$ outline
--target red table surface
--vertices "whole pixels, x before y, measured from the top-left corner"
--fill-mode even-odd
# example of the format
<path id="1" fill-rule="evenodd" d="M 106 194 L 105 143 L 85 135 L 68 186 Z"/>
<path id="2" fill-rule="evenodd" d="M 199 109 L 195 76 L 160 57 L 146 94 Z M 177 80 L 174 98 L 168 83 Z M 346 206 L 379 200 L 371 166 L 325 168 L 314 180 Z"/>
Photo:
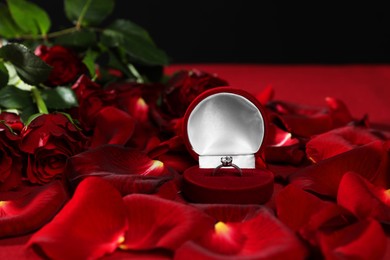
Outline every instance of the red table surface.
<path id="1" fill-rule="evenodd" d="M 255 95 L 270 84 L 275 89 L 275 99 L 317 106 L 325 106 L 325 97 L 332 97 L 338 98 L 344 101 L 354 117 L 360 118 L 366 114 L 368 114 L 373 126 L 378 125 L 386 128 L 390 128 L 390 65 L 342 65 L 338 66 L 308 65 L 255 65 L 233 64 L 180 64 L 171 66 L 166 68 L 166 73 L 169 74 L 181 69 L 190 69 L 194 68 L 219 75 L 222 78 L 228 81 L 232 87 L 245 89 Z"/>
<path id="2" fill-rule="evenodd" d="M 230 86 L 246 90 L 253 94 L 258 93 L 268 85 L 274 86 L 275 94 L 275 99 L 317 106 L 325 106 L 325 97 L 335 97 L 344 101 L 354 117 L 360 118 L 367 114 L 373 126 L 390 130 L 390 65 L 354 65 L 332 66 L 308 65 L 256 65 L 234 64 L 180 64 L 168 66 L 165 70 L 168 75 L 178 70 L 194 68 L 216 74 L 229 82 Z M 30 235 L 0 240 L 0 259 L 29 259 L 24 252 L 24 245 L 28 240 Z M 123 253 L 117 252 L 107 258 L 124 257 Z M 390 257 L 390 247 L 386 255 Z"/>

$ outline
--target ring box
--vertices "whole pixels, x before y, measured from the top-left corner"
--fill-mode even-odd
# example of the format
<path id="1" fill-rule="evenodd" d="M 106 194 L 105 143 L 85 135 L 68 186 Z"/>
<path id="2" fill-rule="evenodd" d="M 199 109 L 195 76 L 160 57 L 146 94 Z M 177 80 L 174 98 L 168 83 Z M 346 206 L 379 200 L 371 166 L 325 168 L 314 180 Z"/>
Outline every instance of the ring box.
<path id="1" fill-rule="evenodd" d="M 204 92 L 193 101 L 188 108 L 184 117 L 183 130 L 184 141 L 191 155 L 198 160 L 199 164 L 186 170 L 183 174 L 183 195 L 190 201 L 198 203 L 260 204 L 268 201 L 272 195 L 274 178 L 272 172 L 267 169 L 256 166 L 256 157 L 262 153 L 262 144 L 266 137 L 267 121 L 264 110 L 258 101 L 251 95 L 243 90 L 226 87 L 219 87 Z M 232 157 L 231 165 L 226 165 L 226 159 Z"/>

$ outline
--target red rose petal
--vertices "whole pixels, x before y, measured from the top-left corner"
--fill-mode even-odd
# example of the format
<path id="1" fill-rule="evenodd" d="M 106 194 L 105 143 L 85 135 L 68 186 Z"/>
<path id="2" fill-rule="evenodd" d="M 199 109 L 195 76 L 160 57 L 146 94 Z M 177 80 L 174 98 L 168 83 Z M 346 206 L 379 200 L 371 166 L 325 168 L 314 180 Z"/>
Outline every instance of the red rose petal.
<path id="1" fill-rule="evenodd" d="M 347 172 L 353 171 L 379 186 L 385 187 L 387 184 L 387 174 L 390 165 L 389 162 L 389 144 L 380 141 L 376 141 L 366 145 L 361 146 L 349 151 L 327 159 L 302 169 L 290 176 L 291 183 L 305 189 L 324 195 L 330 196 L 336 198 L 338 187 L 342 177 Z"/>
<path id="2" fill-rule="evenodd" d="M 133 133 L 135 125 L 134 119 L 129 115 L 121 110 L 114 107 L 105 107 L 100 111 L 96 117 L 96 123 L 91 141 L 90 148 L 94 148 L 106 144 L 126 144 L 131 137 Z"/>
<path id="3" fill-rule="evenodd" d="M 291 133 L 285 131 L 279 128 L 273 124 L 269 124 L 268 133 L 268 137 L 267 144 L 265 148 L 265 153 L 264 151 L 266 161 L 270 163 L 290 163 L 296 165 L 300 163 L 304 157 L 304 152 L 300 148 L 300 143 L 298 139 L 292 137 Z"/>
<path id="4" fill-rule="evenodd" d="M 51 220 L 67 200 L 68 196 L 62 184 L 58 180 L 48 185 L 22 189 L 16 192 L 12 192 L 0 193 L 0 237 L 15 236 L 28 233 L 39 228 Z"/>
<path id="5" fill-rule="evenodd" d="M 175 259 L 184 259 L 188 260 L 193 259 L 303 259 L 307 254 L 306 249 L 292 232 L 275 218 L 267 209 L 261 209 L 256 216 L 247 221 L 240 223 L 229 223 L 219 222 L 206 234 L 197 240 L 188 242 L 178 249 L 175 254 Z"/>
<path id="6" fill-rule="evenodd" d="M 121 249 L 138 250 L 148 250 L 161 248 L 174 250 L 180 246 L 186 241 L 197 237 L 212 226 L 212 219 L 194 207 L 148 195 L 134 194 L 126 196 L 123 200 L 126 206 L 129 228 L 125 236 L 125 240 L 121 246 Z"/>
<path id="7" fill-rule="evenodd" d="M 351 172 L 344 175 L 340 183 L 337 199 L 338 203 L 353 213 L 358 217 L 362 219 L 365 219 L 370 217 L 382 222 L 390 223 L 390 193 L 383 188 L 375 186 L 357 174 Z"/>
<path id="8" fill-rule="evenodd" d="M 306 145 L 306 151 L 307 155 L 313 162 L 317 162 L 326 159 L 353 149 L 353 148 L 376 141 L 381 140 L 373 134 L 368 130 L 360 127 L 347 126 L 342 128 L 338 128 L 323 134 L 316 136 L 309 141 Z"/>
<path id="9" fill-rule="evenodd" d="M 27 245 L 43 253 L 47 257 L 54 259 L 95 259 L 104 255 L 104 254 L 113 252 L 122 240 L 126 227 L 126 214 L 122 199 L 119 193 L 110 185 L 105 181 L 98 178 L 88 178 L 81 182 L 72 198 L 65 206 L 55 217 L 52 221 L 32 236 Z"/>
<path id="10" fill-rule="evenodd" d="M 187 169 L 193 166 L 198 165 L 198 162 L 191 156 L 187 153 L 183 152 L 174 152 L 170 153 L 167 153 L 160 156 L 157 158 L 161 161 L 166 165 L 172 168 L 179 173 L 182 173 Z"/>
<path id="11" fill-rule="evenodd" d="M 338 99 L 330 97 L 327 97 L 325 100 L 327 104 L 330 111 L 329 112 L 333 122 L 333 127 L 338 127 L 343 126 L 353 121 L 353 118 L 344 102 Z"/>
<path id="12" fill-rule="evenodd" d="M 321 249 L 326 259 L 362 259 L 379 260 L 384 259 L 383 257 L 386 251 L 386 237 L 379 223 L 373 220 L 368 220 L 359 222 L 337 231 L 328 233 L 321 233 L 319 236 L 319 240 L 321 245 Z"/>
<path id="13" fill-rule="evenodd" d="M 187 204 L 187 203 L 181 195 L 180 188 L 179 184 L 174 180 L 172 180 L 167 182 L 166 182 L 160 186 L 158 190 L 154 195 L 161 198 L 175 201 Z"/>
<path id="14" fill-rule="evenodd" d="M 271 85 L 267 85 L 260 93 L 256 95 L 257 100 L 263 105 L 265 106 L 268 102 L 272 100 L 275 94 L 274 91 L 273 87 Z"/>
<path id="15" fill-rule="evenodd" d="M 287 129 L 296 136 L 309 137 L 313 135 L 323 133 L 331 129 L 333 121 L 326 108 L 322 108 L 312 107 L 302 105 L 279 101 L 273 101 L 270 105 L 273 111 L 277 112 L 282 120 Z"/>
<path id="16" fill-rule="evenodd" d="M 215 219 L 215 222 L 221 221 L 224 222 L 241 222 L 246 221 L 256 216 L 263 207 L 259 205 L 246 205 L 224 204 L 199 204 L 195 206 Z"/>
<path id="17" fill-rule="evenodd" d="M 72 184 L 76 184 L 82 179 L 89 176 L 98 176 L 107 180 L 113 185 L 124 195 L 137 192 L 144 193 L 153 193 L 160 185 L 174 177 L 174 173 L 167 169 L 161 161 L 154 160 L 150 159 L 147 155 L 137 150 L 113 145 L 104 145 L 92 150 L 84 152 L 72 157 L 68 160 L 67 173 L 67 177 Z"/>
<path id="18" fill-rule="evenodd" d="M 315 243 L 315 234 L 318 229 L 334 229 L 348 224 L 348 212 L 336 204 L 324 201 L 313 195 L 300 189 L 293 185 L 289 185 L 279 192 L 276 198 L 276 205 L 278 218 L 293 230 L 300 233 L 302 237 L 312 243 Z"/>

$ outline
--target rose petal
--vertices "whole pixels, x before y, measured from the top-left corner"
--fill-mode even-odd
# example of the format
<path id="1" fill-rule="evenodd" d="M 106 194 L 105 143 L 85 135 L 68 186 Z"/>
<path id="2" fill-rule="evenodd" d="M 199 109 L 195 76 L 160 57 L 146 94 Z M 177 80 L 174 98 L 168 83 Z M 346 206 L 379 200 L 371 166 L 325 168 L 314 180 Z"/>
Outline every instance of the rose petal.
<path id="1" fill-rule="evenodd" d="M 279 101 L 273 101 L 268 105 L 273 111 L 277 112 L 280 118 L 284 124 L 290 132 L 297 136 L 308 137 L 317 134 L 324 133 L 332 128 L 332 119 L 328 112 L 326 108 L 322 108 L 312 107 L 302 105 Z"/>
<path id="2" fill-rule="evenodd" d="M 276 126 L 275 124 L 271 123 L 268 128 L 268 135 L 267 142 L 264 153 L 266 161 L 270 163 L 290 163 L 296 165 L 300 163 L 304 157 L 304 152 L 300 148 L 300 143 L 298 139 L 292 137 L 291 133 L 285 131 Z"/>
<path id="3" fill-rule="evenodd" d="M 306 145 L 306 151 L 308 158 L 314 162 L 317 162 L 326 159 L 353 149 L 353 148 L 376 141 L 381 140 L 373 134 L 371 134 L 369 130 L 360 127 L 348 126 L 342 128 L 338 128 L 320 135 L 316 136 L 309 141 Z"/>
<path id="4" fill-rule="evenodd" d="M 173 180 L 166 182 L 160 186 L 158 190 L 154 195 L 161 198 L 175 201 L 187 204 L 187 203 L 181 195 L 181 191 L 180 186 L 181 183 L 177 183 L 177 181 Z"/>
<path id="5" fill-rule="evenodd" d="M 161 161 L 166 165 L 172 168 L 179 173 L 182 173 L 187 169 L 198 164 L 198 162 L 191 156 L 187 153 L 183 152 L 173 152 L 171 153 L 167 153 L 160 156 L 157 158 Z"/>
<path id="6" fill-rule="evenodd" d="M 126 214 L 122 199 L 119 193 L 110 185 L 105 181 L 98 178 L 88 178 L 81 182 L 72 198 L 65 206 L 55 217 L 52 221 L 32 236 L 27 245 L 37 250 L 37 252 L 43 252 L 45 256 L 54 259 L 95 259 L 104 255 L 104 254 L 113 252 L 123 240 L 123 236 L 126 229 Z"/>
<path id="7" fill-rule="evenodd" d="M 319 236 L 319 240 L 321 245 L 321 249 L 326 259 L 361 259 L 382 260 L 386 250 L 386 237 L 379 223 L 373 220 L 367 220 L 365 221 L 359 222 L 337 231 L 328 233 L 321 233 Z"/>
<path id="8" fill-rule="evenodd" d="M 349 151 L 327 159 L 302 169 L 290 176 L 291 183 L 304 189 L 335 198 L 337 194 L 338 187 L 342 177 L 346 172 L 353 171 L 379 186 L 385 187 L 387 184 L 387 173 L 389 169 L 389 144 L 381 141 L 377 141 L 366 145 L 361 146 Z"/>
<path id="9" fill-rule="evenodd" d="M 279 192 L 276 198 L 276 205 L 278 218 L 293 230 L 300 233 L 303 238 L 314 244 L 315 242 L 315 233 L 321 229 L 334 229 L 338 227 L 344 226 L 349 223 L 348 219 L 350 218 L 348 212 L 334 203 L 324 201 L 313 195 L 300 189 L 293 185 L 289 185 Z"/>
<path id="10" fill-rule="evenodd" d="M 269 211 L 263 208 L 258 212 L 257 216 L 241 223 L 230 223 L 218 222 L 213 229 L 197 240 L 188 242 L 178 249 L 175 254 L 175 259 L 270 259 L 303 259 L 307 254 L 306 249 L 292 232 L 275 218 Z"/>
<path id="11" fill-rule="evenodd" d="M 130 139 L 133 133 L 135 125 L 134 119 L 126 113 L 114 107 L 105 107 L 100 111 L 96 117 L 96 123 L 91 141 L 90 148 L 95 148 L 102 145 L 107 144 L 119 144 L 124 145 Z"/>
<path id="12" fill-rule="evenodd" d="M 90 150 L 72 157 L 68 160 L 67 171 L 66 171 L 68 180 L 74 185 L 84 178 L 90 176 L 99 176 L 107 180 L 113 185 L 124 195 L 137 192 L 146 193 L 154 193 L 160 185 L 174 177 L 174 172 L 165 167 L 162 161 L 152 160 L 145 154 L 137 150 L 113 145 L 104 145 L 92 150 Z"/>
<path id="13" fill-rule="evenodd" d="M 48 185 L 22 189 L 14 192 L 0 193 L 0 237 L 15 236 L 28 233 L 39 228 L 51 220 L 67 200 L 68 196 L 62 184 L 58 180 Z"/>
<path id="14" fill-rule="evenodd" d="M 351 172 L 344 175 L 340 183 L 337 199 L 338 203 L 353 213 L 362 220 L 370 217 L 382 222 L 390 223 L 390 192 L 380 187 L 375 186 L 357 174 Z"/>
<path id="15" fill-rule="evenodd" d="M 274 173 L 275 177 L 277 180 L 281 180 L 282 182 L 286 183 L 289 176 L 298 171 L 302 168 L 302 166 L 300 167 L 290 165 L 276 164 L 269 164 L 267 165 L 269 170 Z"/>
<path id="16" fill-rule="evenodd" d="M 172 258 L 172 253 L 168 252 L 165 250 L 142 251 L 138 252 L 139 251 L 125 251 L 117 250 L 112 254 L 108 255 L 103 258 L 105 260 L 120 260 L 126 259 L 147 260 L 171 260 Z"/>
<path id="17" fill-rule="evenodd" d="M 246 221 L 254 217 L 256 217 L 259 212 L 263 207 L 259 205 L 246 205 L 224 204 L 199 204 L 195 206 L 216 220 L 214 221 L 216 222 L 220 221 L 225 222 L 241 222 Z"/>
<path id="18" fill-rule="evenodd" d="M 274 91 L 273 87 L 270 85 L 269 85 L 265 87 L 260 93 L 256 95 L 257 100 L 263 105 L 266 105 L 268 102 L 272 100 L 275 94 Z"/>
<path id="19" fill-rule="evenodd" d="M 138 250 L 146 250 L 162 248 L 172 250 L 174 250 L 180 246 L 186 241 L 197 237 L 212 226 L 212 219 L 194 207 L 148 195 L 135 194 L 126 196 L 123 200 L 126 206 L 129 229 L 125 236 L 125 241 L 121 245 L 121 249 Z"/>
<path id="20" fill-rule="evenodd" d="M 326 97 L 325 100 L 328 106 L 330 115 L 332 119 L 333 123 L 333 127 L 337 127 L 344 126 L 349 123 L 353 121 L 353 118 L 344 102 L 338 99 L 330 97 Z"/>
<path id="21" fill-rule="evenodd" d="M 21 122 L 20 116 L 16 114 L 8 112 L 1 112 L 0 115 L 0 120 L 5 122 L 5 124 L 9 126 L 12 130 L 18 133 L 20 133 L 24 126 L 23 122 Z"/>

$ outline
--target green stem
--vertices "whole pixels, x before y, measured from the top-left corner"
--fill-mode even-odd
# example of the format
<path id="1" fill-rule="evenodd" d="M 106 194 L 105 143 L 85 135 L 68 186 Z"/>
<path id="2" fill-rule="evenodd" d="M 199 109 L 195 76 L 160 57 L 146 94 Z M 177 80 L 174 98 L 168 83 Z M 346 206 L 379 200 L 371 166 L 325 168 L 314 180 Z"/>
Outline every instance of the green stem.
<path id="1" fill-rule="evenodd" d="M 138 71 L 132 64 L 128 64 L 128 67 L 130 71 L 133 75 L 134 76 L 135 76 L 137 84 L 138 83 L 144 83 L 145 81 Z"/>
<path id="2" fill-rule="evenodd" d="M 58 31 L 44 35 L 21 35 L 17 37 L 17 39 L 22 40 L 33 40 L 42 39 L 46 40 L 50 38 L 54 38 L 60 36 L 72 33 L 78 30 L 76 27 L 72 27 L 70 28 L 69 28 Z"/>
<path id="3" fill-rule="evenodd" d="M 37 106 L 39 113 L 46 114 L 48 114 L 49 113 L 45 103 L 43 99 L 42 98 L 40 91 L 35 87 L 32 87 L 31 89 L 33 96 L 34 99 L 37 105 Z"/>
<path id="4" fill-rule="evenodd" d="M 87 11 L 92 1 L 93 0 L 87 0 L 87 1 L 84 6 L 82 10 L 81 11 L 80 15 L 76 24 L 76 28 L 79 29 L 81 28 L 82 22 Z"/>

